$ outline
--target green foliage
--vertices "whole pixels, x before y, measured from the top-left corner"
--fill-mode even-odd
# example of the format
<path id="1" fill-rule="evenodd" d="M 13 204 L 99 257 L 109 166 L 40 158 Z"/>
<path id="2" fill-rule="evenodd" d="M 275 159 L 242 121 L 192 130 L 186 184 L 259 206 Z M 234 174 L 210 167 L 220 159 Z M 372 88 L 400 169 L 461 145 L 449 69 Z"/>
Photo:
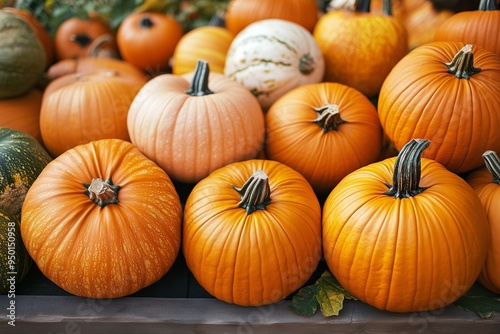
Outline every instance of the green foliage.
<path id="1" fill-rule="evenodd" d="M 494 293 L 486 289 L 479 284 L 475 284 L 466 294 L 457 300 L 454 304 L 459 307 L 465 310 L 470 311 L 476 312 L 480 317 L 485 318 L 489 318 L 493 312 L 500 312 L 500 295 Z"/>
<path id="2" fill-rule="evenodd" d="M 135 11 L 151 11 L 169 14 L 175 17 L 183 26 L 186 32 L 198 26 L 207 25 L 210 20 L 214 15 L 222 13 L 226 11 L 229 0 L 94 0 L 90 1 L 86 0 L 16 0 L 14 7 L 21 8 L 31 11 L 53 36 L 59 25 L 65 20 L 74 16 L 85 18 L 92 14 L 97 14 L 115 31 L 126 16 Z"/>
<path id="3" fill-rule="evenodd" d="M 311 316 L 315 314 L 319 306 L 323 316 L 328 317 L 338 315 L 343 306 L 344 299 L 357 299 L 346 291 L 329 271 L 325 271 L 317 281 L 312 285 L 306 286 L 300 289 L 292 298 L 290 309 L 301 315 L 307 316 Z"/>

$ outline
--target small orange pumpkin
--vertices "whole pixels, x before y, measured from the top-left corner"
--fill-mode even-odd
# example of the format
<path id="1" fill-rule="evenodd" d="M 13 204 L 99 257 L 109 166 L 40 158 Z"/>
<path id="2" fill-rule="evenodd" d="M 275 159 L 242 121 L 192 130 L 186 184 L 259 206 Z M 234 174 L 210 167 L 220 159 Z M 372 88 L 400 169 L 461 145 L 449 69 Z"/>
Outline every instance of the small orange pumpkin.
<path id="1" fill-rule="evenodd" d="M 205 290 L 220 300 L 239 305 L 254 306 L 269 304 L 280 301 L 302 286 L 310 277 L 318 265 L 321 255 L 321 210 L 319 202 L 312 188 L 302 175 L 288 166 L 272 160 L 248 160 L 229 164 L 218 169 L 196 184 L 187 199 L 184 211 L 182 249 L 189 269 L 195 278 Z"/>
<path id="2" fill-rule="evenodd" d="M 434 160 L 422 158 L 422 153 L 429 145 L 429 140 L 413 139 L 399 151 L 398 157 L 391 158 L 365 166 L 348 175 L 335 187 L 326 200 L 323 207 L 323 242 L 324 256 L 329 269 L 347 291 L 362 301 L 379 309 L 397 312 L 414 312 L 442 308 L 452 303 L 468 291 L 476 280 L 486 259 L 490 235 L 486 213 L 476 193 L 463 179 Z"/>
<path id="3" fill-rule="evenodd" d="M 0 127 L 6 127 L 24 132 L 32 136 L 40 143 L 42 143 L 39 120 L 43 94 L 39 89 L 32 89 L 26 94 L 14 98 L 4 99 L 0 99 Z"/>
<path id="4" fill-rule="evenodd" d="M 353 87 L 369 97 L 378 95 L 383 82 L 396 63 L 408 53 L 408 38 L 406 28 L 392 15 L 392 6 L 390 0 L 384 0 L 384 14 L 378 14 L 370 12 L 370 0 L 358 0 L 356 4 L 355 10 L 333 10 L 323 15 L 318 21 L 314 29 L 313 35 L 322 51 L 325 62 L 325 72 L 324 81 L 337 82 Z"/>
<path id="5" fill-rule="evenodd" d="M 215 72 L 224 73 L 226 55 L 235 36 L 225 28 L 221 26 L 215 26 L 209 25 L 195 28 L 183 35 L 177 44 L 172 59 L 172 73 L 178 75 L 195 71 L 198 60 L 202 59 L 206 61 L 210 64 L 210 69 Z"/>
<path id="6" fill-rule="evenodd" d="M 114 56 L 118 53 L 114 35 L 108 24 L 99 17 L 94 14 L 87 18 L 82 18 L 75 16 L 64 21 L 60 24 L 55 33 L 54 40 L 55 51 L 57 60 L 72 58 L 85 57 L 89 55 L 89 51 L 95 46 L 94 42 L 100 38 L 104 38 L 108 41 L 106 45 L 101 46 L 101 50 L 108 50 L 108 56 Z"/>
<path id="7" fill-rule="evenodd" d="M 489 150 L 483 154 L 485 165 L 470 173 L 466 178 L 466 180 L 476 192 L 482 203 L 487 214 L 491 235 L 491 240 L 485 264 L 478 278 L 478 282 L 488 289 L 496 293 L 500 294 L 500 159 L 495 151 Z"/>
<path id="8" fill-rule="evenodd" d="M 165 74 L 159 75 L 148 81 L 136 95 L 128 113 L 128 128 L 131 140 L 144 154 L 157 163 L 176 181 L 191 183 L 197 182 L 214 170 L 228 163 L 256 157 L 264 143 L 264 115 L 257 98 L 244 86 L 220 73 L 210 73 L 208 63 L 200 60 L 195 71 L 183 75 Z"/>
<path id="9" fill-rule="evenodd" d="M 108 138 L 114 138 L 129 140 L 129 136 L 127 128 L 127 116 L 128 110 L 136 94 L 146 81 L 117 71 L 99 71 L 95 72 L 68 74 L 53 81 L 46 87 L 40 113 L 40 128 L 43 141 L 50 154 L 54 157 L 58 156 L 70 148 L 96 140 Z"/>
<path id="10" fill-rule="evenodd" d="M 167 174 L 153 162 L 145 157 L 132 143 L 117 139 L 103 139 L 70 149 L 47 165 L 28 191 L 22 208 L 21 235 L 27 250 L 44 275 L 63 289 L 75 295 L 91 298 L 116 298 L 131 294 L 159 280 L 172 266 L 180 249 L 182 210 L 180 200 L 173 184 Z"/>
<path id="11" fill-rule="evenodd" d="M 328 194 L 340 180 L 348 174 L 361 167 L 376 161 L 381 152 L 382 138 L 382 130 L 376 109 L 372 102 L 365 96 L 353 88 L 337 83 L 324 82 L 301 86 L 289 92 L 276 101 L 266 113 L 266 122 L 267 134 L 265 148 L 267 158 L 281 162 L 298 171 L 309 181 L 318 194 Z"/>
<path id="12" fill-rule="evenodd" d="M 170 64 L 170 60 L 174 53 L 175 48 L 184 33 L 182 25 L 172 16 L 167 14 L 152 12 L 133 12 L 124 19 L 118 28 L 116 36 L 119 50 L 123 59 L 150 73 L 155 73 L 167 70 Z"/>
<path id="13" fill-rule="evenodd" d="M 464 11 L 457 13 L 450 17 L 440 25 L 434 36 L 434 41 L 454 41 L 472 44 L 485 48 L 495 53 L 500 56 L 500 10 L 496 10 L 496 0 L 481 0 L 479 4 L 478 10 Z"/>

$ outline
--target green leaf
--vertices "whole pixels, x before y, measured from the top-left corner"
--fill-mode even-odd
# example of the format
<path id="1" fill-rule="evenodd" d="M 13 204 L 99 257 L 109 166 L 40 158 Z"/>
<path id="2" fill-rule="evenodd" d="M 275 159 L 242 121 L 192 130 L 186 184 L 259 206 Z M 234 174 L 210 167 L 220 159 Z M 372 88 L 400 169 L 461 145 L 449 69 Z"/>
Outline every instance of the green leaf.
<path id="1" fill-rule="evenodd" d="M 319 286 L 315 284 L 316 285 L 310 285 L 302 288 L 292 297 L 292 301 L 290 305 L 290 309 L 297 313 L 301 315 L 307 316 L 311 316 L 315 314 L 318 308 L 318 302 L 316 298 L 319 290 Z"/>
<path id="2" fill-rule="evenodd" d="M 357 299 L 347 292 L 333 276 L 330 272 L 326 271 L 316 282 L 320 288 L 317 297 L 318 302 L 323 316 L 327 317 L 334 316 L 338 315 L 343 306 L 344 299 Z"/>
<path id="3" fill-rule="evenodd" d="M 469 290 L 466 294 L 454 302 L 455 305 L 467 311 L 472 311 L 477 313 L 480 317 L 485 318 L 489 318 L 493 312 L 500 312 L 500 295 L 494 293 L 486 289 L 480 285 L 476 283 Z"/>

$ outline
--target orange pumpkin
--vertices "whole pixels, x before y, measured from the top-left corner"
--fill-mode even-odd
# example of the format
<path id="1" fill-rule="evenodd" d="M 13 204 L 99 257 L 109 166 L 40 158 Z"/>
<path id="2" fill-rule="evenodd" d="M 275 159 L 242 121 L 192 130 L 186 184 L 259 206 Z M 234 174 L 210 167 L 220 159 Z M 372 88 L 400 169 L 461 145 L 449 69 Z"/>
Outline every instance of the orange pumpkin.
<path id="1" fill-rule="evenodd" d="M 377 14 L 370 12 L 370 0 L 358 0 L 354 11 L 348 10 L 334 10 L 327 13 L 319 19 L 314 29 L 313 35 L 322 51 L 325 62 L 325 72 L 324 81 L 338 82 L 353 87 L 369 97 L 373 97 L 377 95 L 383 82 L 393 67 L 408 51 L 408 43 L 407 32 L 404 26 L 390 14 L 392 8 L 390 0 L 384 0 L 385 14 Z"/>
<path id="2" fill-rule="evenodd" d="M 379 309 L 397 312 L 414 312 L 442 308 L 456 301 L 474 284 L 485 262 L 490 236 L 488 223 L 484 208 L 474 190 L 460 177 L 445 168 L 434 160 L 421 158 L 422 152 L 429 144 L 429 140 L 413 139 L 396 156 L 361 168 L 345 177 L 329 195 L 323 206 L 323 242 L 324 256 L 329 269 L 347 291 L 362 301 Z"/>
<path id="3" fill-rule="evenodd" d="M 184 33 L 182 25 L 173 16 L 161 13 L 151 12 L 135 12 L 130 14 L 123 20 L 118 29 L 116 36 L 119 50 L 123 59 L 150 73 L 161 72 L 167 70 L 170 64 L 170 58 L 173 56 L 175 48 Z"/>
<path id="4" fill-rule="evenodd" d="M 269 160 L 248 160 L 227 165 L 215 171 L 195 185 L 186 202 L 184 213 L 182 249 L 189 269 L 201 286 L 218 299 L 238 305 L 251 306 L 270 304 L 280 301 L 299 288 L 308 280 L 318 265 L 321 255 L 321 211 L 319 202 L 309 184 L 300 173 L 281 163 Z"/>
<path id="5" fill-rule="evenodd" d="M 178 75 L 193 72 L 199 59 L 203 59 L 209 63 L 211 71 L 220 73 L 224 73 L 226 55 L 235 36 L 225 28 L 220 26 L 209 26 L 197 27 L 183 35 L 177 44 L 172 59 L 172 73 Z"/>
<path id="6" fill-rule="evenodd" d="M 228 5 L 225 15 L 226 28 L 235 36 L 246 27 L 252 23 L 265 19 L 281 19 L 293 22 L 299 24 L 312 33 L 319 16 L 319 9 L 316 0 L 275 0 L 271 1 L 265 0 L 231 0 Z"/>
<path id="7" fill-rule="evenodd" d="M 87 18 L 82 18 L 75 16 L 63 21 L 58 27 L 55 33 L 54 40 L 55 51 L 57 60 L 69 58 L 76 58 L 88 56 L 91 49 L 95 47 L 95 41 L 99 42 L 99 38 L 104 38 L 109 41 L 105 46 L 101 46 L 101 50 L 107 50 L 107 56 L 117 55 L 117 48 L 114 35 L 110 27 L 99 16 L 93 15 Z"/>
<path id="8" fill-rule="evenodd" d="M 39 89 L 32 89 L 27 93 L 18 97 L 7 99 L 0 99 L 0 127 L 6 127 L 24 132 L 32 136 L 40 143 L 42 143 L 39 120 L 43 94 Z"/>
<path id="9" fill-rule="evenodd" d="M 147 82 L 135 97 L 128 114 L 128 128 L 131 140 L 144 154 L 157 163 L 176 181 L 191 183 L 196 182 L 207 176 L 212 171 L 229 163 L 256 157 L 263 145 L 264 137 L 264 115 L 257 98 L 245 87 L 220 73 L 210 73 L 208 63 L 200 61 L 195 71 L 180 76 L 172 74 L 163 74 L 155 77 Z"/>
<path id="10" fill-rule="evenodd" d="M 152 161 L 148 159 L 131 143 L 117 139 L 105 139 L 79 146 L 67 151 L 48 164 L 28 191 L 22 209 L 21 234 L 27 250 L 44 275 L 63 289 L 73 294 L 90 298 L 113 298 L 129 295 L 157 281 L 168 271 L 174 262 L 180 249 L 182 211 L 179 197 L 168 175 Z"/>
<path id="11" fill-rule="evenodd" d="M 141 79 L 115 71 L 96 71 L 98 72 L 68 74 L 51 82 L 45 90 L 40 113 L 40 128 L 43 141 L 50 154 L 54 157 L 58 156 L 65 151 L 78 145 L 87 143 L 91 141 L 108 138 L 114 138 L 129 140 L 129 136 L 127 128 L 127 116 L 128 110 L 136 94 L 145 82 L 145 79 Z"/>
<path id="12" fill-rule="evenodd" d="M 382 126 L 388 138 L 399 151 L 411 138 L 426 138 L 431 140 L 431 146 L 424 153 L 424 157 L 436 160 L 453 172 L 464 173 L 482 165 L 481 153 L 490 148 L 500 151 L 500 134 L 497 130 L 500 126 L 500 85 L 500 57 L 486 49 L 457 42 L 433 42 L 420 46 L 413 50 L 393 68 L 381 89 L 378 101 L 378 112 Z"/>
<path id="13" fill-rule="evenodd" d="M 266 158 L 283 163 L 301 173 L 309 181 L 316 192 L 320 194 L 328 194 L 333 188 L 344 176 L 363 166 L 376 161 L 380 154 L 382 142 L 382 130 L 376 109 L 370 100 L 353 88 L 337 83 L 329 83 L 325 82 L 302 86 L 289 92 L 276 101 L 266 113 Z"/>
<path id="14" fill-rule="evenodd" d="M 50 66 L 54 59 L 54 45 L 52 37 L 46 28 L 38 19 L 33 13 L 27 10 L 13 7 L 5 7 L 1 9 L 1 10 L 13 13 L 26 20 L 30 24 L 38 39 L 42 45 L 44 49 L 46 58 L 46 67 Z"/>
<path id="15" fill-rule="evenodd" d="M 478 10 L 468 11 L 463 11 L 455 14 L 442 23 L 436 32 L 434 38 L 435 41 L 454 41 L 472 44 L 485 48 L 495 53 L 500 56 L 500 10 L 496 10 L 496 0 L 481 0 L 479 4 Z"/>
<path id="16" fill-rule="evenodd" d="M 476 192 L 480 199 L 487 214 L 491 235 L 491 240 L 485 264 L 478 278 L 478 282 L 488 289 L 496 293 L 500 294 L 500 159 L 495 151 L 489 150 L 482 154 L 486 165 L 472 172 L 467 176 L 466 180 Z"/>

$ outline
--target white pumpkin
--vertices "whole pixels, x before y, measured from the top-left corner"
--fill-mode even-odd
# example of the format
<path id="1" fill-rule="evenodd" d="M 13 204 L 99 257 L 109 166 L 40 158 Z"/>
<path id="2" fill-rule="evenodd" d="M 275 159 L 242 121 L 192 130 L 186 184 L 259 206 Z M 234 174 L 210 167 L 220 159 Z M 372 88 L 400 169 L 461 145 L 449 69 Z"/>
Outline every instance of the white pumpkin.
<path id="1" fill-rule="evenodd" d="M 263 109 L 267 110 L 277 99 L 292 89 L 306 84 L 322 82 L 325 69 L 324 60 L 321 50 L 310 32 L 296 23 L 280 19 L 266 19 L 252 23 L 236 35 L 229 48 L 226 58 L 224 74 L 246 86 L 258 99 Z"/>

